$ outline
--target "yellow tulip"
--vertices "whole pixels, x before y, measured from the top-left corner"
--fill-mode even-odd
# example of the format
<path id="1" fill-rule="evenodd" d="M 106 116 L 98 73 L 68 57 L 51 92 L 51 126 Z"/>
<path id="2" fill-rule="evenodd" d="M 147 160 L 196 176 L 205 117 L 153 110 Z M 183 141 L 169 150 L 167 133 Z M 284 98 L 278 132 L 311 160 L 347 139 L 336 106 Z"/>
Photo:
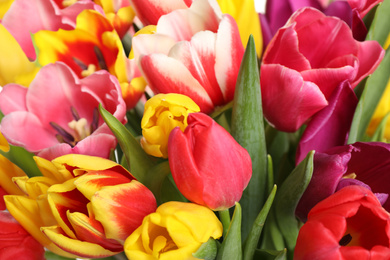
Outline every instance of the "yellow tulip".
<path id="1" fill-rule="evenodd" d="M 171 201 L 160 205 L 155 212 L 145 217 L 141 226 L 132 233 L 126 240 L 124 246 L 124 250 L 128 259 L 147 260 L 159 259 L 163 260 L 174 259 L 178 260 L 185 259 L 190 260 L 197 259 L 191 255 L 197 251 L 202 244 L 208 241 L 209 238 L 217 239 L 222 236 L 222 225 L 212 210 L 196 204 Z"/>
<path id="2" fill-rule="evenodd" d="M 69 154 L 50 161 L 38 157 L 34 158 L 43 176 L 29 178 L 25 176 L 13 178 L 13 181 L 25 195 L 8 195 L 4 196 L 7 208 L 13 216 L 34 238 L 51 251 L 62 256 L 75 258 L 76 257 L 99 258 L 113 255 L 123 251 L 123 244 L 126 238 L 141 224 L 144 217 L 156 210 L 156 202 L 152 193 L 132 176 L 126 169 L 112 161 L 103 158 L 74 154 Z"/>
<path id="3" fill-rule="evenodd" d="M 171 93 L 169 94 L 159 94 L 148 100 L 145 104 L 144 114 L 141 123 L 142 132 L 143 136 L 141 140 L 141 144 L 146 153 L 158 157 L 168 158 L 167 146 L 170 132 L 176 127 L 180 127 L 183 132 L 187 126 L 187 118 L 189 113 L 197 112 L 201 111 L 197 104 L 185 95 Z"/>
<path id="4" fill-rule="evenodd" d="M 252 34 L 255 41 L 257 54 L 260 56 L 261 55 L 263 46 L 261 28 L 260 23 L 259 16 L 255 9 L 254 0 L 217 0 L 222 12 L 230 14 L 236 21 L 238 26 L 242 42 L 245 47 L 250 35 Z"/>

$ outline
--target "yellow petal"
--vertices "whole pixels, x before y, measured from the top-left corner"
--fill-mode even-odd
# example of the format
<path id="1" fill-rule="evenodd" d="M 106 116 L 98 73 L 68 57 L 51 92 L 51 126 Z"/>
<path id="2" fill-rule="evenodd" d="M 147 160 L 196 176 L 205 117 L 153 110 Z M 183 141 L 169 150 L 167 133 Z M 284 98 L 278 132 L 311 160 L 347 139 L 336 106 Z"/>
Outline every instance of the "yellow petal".
<path id="1" fill-rule="evenodd" d="M 55 244 L 60 248 L 67 252 L 71 254 L 79 257 L 92 258 L 99 258 L 111 256 L 119 252 L 113 252 L 105 249 L 99 245 L 70 238 L 66 236 L 59 226 L 53 226 L 51 227 L 42 227 L 42 232 Z"/>
<path id="2" fill-rule="evenodd" d="M 0 0 L 0 20 L 3 19 L 4 16 L 6 12 L 7 12 L 11 5 L 14 1 L 15 0 Z"/>
<path id="3" fill-rule="evenodd" d="M 380 100 L 372 117 L 369 125 L 367 129 L 367 134 L 371 136 L 373 135 L 384 117 L 390 112 L 390 80 L 389 80 Z M 384 135 L 385 139 L 390 140 L 390 120 L 387 120 L 385 128 L 385 132 Z"/>
<path id="4" fill-rule="evenodd" d="M 3 136 L 1 132 L 0 133 L 0 150 L 4 152 L 8 152 L 10 148 L 10 147 L 7 141 L 4 136 Z"/>
<path id="5" fill-rule="evenodd" d="M 14 164 L 8 159 L 2 155 L 0 153 L 0 187 L 2 187 L 8 194 L 15 195 L 24 195 L 23 191 L 19 189 L 19 188 L 12 180 L 13 177 L 19 177 L 26 176 L 26 175 L 19 167 Z"/>
<path id="6" fill-rule="evenodd" d="M 39 69 L 34 63 L 30 62 L 18 43 L 2 24 L 0 24 L 0 58 L 0 86 L 3 86 L 9 83 L 15 83 L 20 84 L 27 87 L 35 76 Z"/>
<path id="7" fill-rule="evenodd" d="M 34 156 L 33 158 L 39 169 L 43 175 L 47 177 L 57 181 L 59 183 L 61 183 L 73 178 L 73 176 L 68 170 L 64 169 L 63 171 L 59 171 L 52 162 L 46 159 L 40 157 Z"/>
<path id="8" fill-rule="evenodd" d="M 65 165 L 67 165 L 78 168 L 80 170 L 78 171 L 93 170 L 103 170 L 118 166 L 119 166 L 119 165 L 112 161 L 104 158 L 85 155 L 77 154 L 69 154 L 57 158 L 52 161 L 55 166 L 59 169 L 66 169 Z M 121 167 L 124 171 L 124 168 L 120 166 Z"/>

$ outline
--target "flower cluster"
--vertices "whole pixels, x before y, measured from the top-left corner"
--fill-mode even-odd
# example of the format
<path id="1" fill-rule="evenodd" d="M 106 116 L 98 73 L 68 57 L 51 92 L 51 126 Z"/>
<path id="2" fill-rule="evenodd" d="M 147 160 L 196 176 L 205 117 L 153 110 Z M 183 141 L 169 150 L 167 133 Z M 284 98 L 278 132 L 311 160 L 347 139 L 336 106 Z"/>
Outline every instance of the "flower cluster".
<path id="1" fill-rule="evenodd" d="M 265 13 L 257 13 L 254 0 L 172 0 L 168 1 L 136 0 L 5 0 L 0 5 L 0 224 L 0 259 L 143 259 L 390 259 L 390 147 L 389 94 L 390 0 L 265 0 Z"/>

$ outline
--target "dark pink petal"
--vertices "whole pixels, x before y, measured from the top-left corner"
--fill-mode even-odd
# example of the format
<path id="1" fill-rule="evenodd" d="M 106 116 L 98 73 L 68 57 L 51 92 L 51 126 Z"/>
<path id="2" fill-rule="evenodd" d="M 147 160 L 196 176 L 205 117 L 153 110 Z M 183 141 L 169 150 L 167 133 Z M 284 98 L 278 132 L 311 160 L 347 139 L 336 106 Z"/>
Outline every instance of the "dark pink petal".
<path id="1" fill-rule="evenodd" d="M 297 164 L 304 159 L 309 151 L 314 150 L 317 152 L 324 152 L 328 149 L 337 146 L 345 145 L 356 106 L 358 101 L 356 96 L 348 82 L 343 82 L 333 93 L 329 100 L 329 105 L 316 114 L 308 124 L 300 140 L 297 150 L 297 155 L 296 160 Z"/>
<path id="2" fill-rule="evenodd" d="M 215 69 L 216 77 L 223 95 L 225 103 L 226 103 L 232 100 L 234 96 L 236 81 L 238 74 L 241 62 L 244 52 L 244 50 L 236 22 L 229 14 L 225 14 L 220 22 L 217 34 L 216 45 L 216 52 Z"/>
<path id="3" fill-rule="evenodd" d="M 26 104 L 25 106 L 26 100 L 27 88 L 20 85 L 10 83 L 5 86 L 4 86 L 2 91 L 0 93 L 0 109 L 3 114 L 8 114 L 15 111 L 27 111 Z"/>
<path id="4" fill-rule="evenodd" d="M 303 71 L 311 69 L 310 63 L 300 51 L 299 48 L 297 34 L 292 26 L 280 29 L 270 43 L 264 54 L 263 64 L 279 64 L 286 67 L 299 71 Z"/>
<path id="5" fill-rule="evenodd" d="M 140 65 L 144 75 L 150 87 L 157 93 L 177 93 L 189 96 L 200 107 L 202 112 L 208 113 L 213 110 L 213 103 L 205 90 L 182 63 L 174 59 L 162 54 L 151 54 L 140 58 Z"/>
<path id="6" fill-rule="evenodd" d="M 294 132 L 313 115 L 328 104 L 326 99 L 319 89 L 318 86 L 311 82 L 304 81 L 300 73 L 282 66 L 281 65 L 267 64 L 263 64 L 261 67 L 261 85 L 263 105 L 264 114 L 267 120 L 278 129 L 282 131 Z"/>
<path id="7" fill-rule="evenodd" d="M 351 83 L 353 88 L 363 79 L 370 74 L 374 72 L 374 71 L 378 66 L 382 60 L 385 54 L 385 51 L 380 45 L 377 41 L 366 41 L 364 42 L 358 42 L 358 51 L 357 56 L 359 60 L 359 68 L 358 73 L 355 80 Z"/>
<path id="8" fill-rule="evenodd" d="M 17 111 L 9 114 L 4 117 L 1 122 L 1 132 L 6 138 L 10 144 L 17 145 L 25 148 L 31 152 L 35 152 L 58 143 L 57 139 L 55 137 L 55 131 L 50 129 L 43 125 L 35 115 L 29 112 L 23 111 Z"/>
<path id="9" fill-rule="evenodd" d="M 364 17 L 373 7 L 381 2 L 383 2 L 383 0 L 347 0 L 350 5 L 352 9 L 356 9 L 359 13 L 361 17 Z"/>

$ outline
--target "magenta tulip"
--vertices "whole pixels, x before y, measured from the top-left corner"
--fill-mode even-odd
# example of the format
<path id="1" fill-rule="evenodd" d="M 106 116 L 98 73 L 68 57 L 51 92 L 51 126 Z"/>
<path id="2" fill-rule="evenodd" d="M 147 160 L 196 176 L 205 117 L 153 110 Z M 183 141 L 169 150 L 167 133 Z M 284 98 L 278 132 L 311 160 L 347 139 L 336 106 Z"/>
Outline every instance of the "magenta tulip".
<path id="1" fill-rule="evenodd" d="M 261 66 L 261 85 L 264 114 L 269 123 L 281 131 L 294 132 L 312 117 L 316 113 L 328 105 L 328 101 L 334 90 L 344 81 L 348 81 L 353 88 L 364 78 L 375 70 L 384 56 L 384 51 L 377 41 L 359 42 L 353 39 L 349 26 L 336 17 L 328 17 L 316 9 L 310 8 L 304 8 L 295 12 L 287 24 L 279 30 L 270 43 L 263 57 L 263 62 Z"/>
<path id="2" fill-rule="evenodd" d="M 80 80 L 69 67 L 60 61 L 43 67 L 28 88 L 15 84 L 6 85 L 0 95 L 0 109 L 5 116 L 1 122 L 1 131 L 10 144 L 21 146 L 39 156 L 50 160 L 62 155 L 72 153 L 90 155 L 109 158 L 110 150 L 116 148 L 116 139 L 99 114 L 98 109 L 99 103 L 121 122 L 125 122 L 126 105 L 123 100 L 120 87 L 117 79 L 106 71 L 100 71 Z"/>
<path id="3" fill-rule="evenodd" d="M 308 213 L 316 204 L 346 186 L 357 185 L 372 190 L 386 210 L 390 211 L 390 200 L 388 200 L 390 192 L 390 144 L 373 142 L 369 143 L 357 143 L 350 145 L 335 147 L 324 152 L 314 154 L 314 169 L 312 178 L 306 190 L 300 200 L 296 209 L 296 214 L 301 220 L 305 221 Z"/>
<path id="4" fill-rule="evenodd" d="M 368 189 L 358 186 L 350 186 L 344 188 L 316 205 L 310 212 L 307 221 L 300 229 L 294 253 L 294 260 L 326 260 L 330 259 L 335 260 L 346 260 L 350 259 L 363 260 L 376 260 L 389 259 L 390 251 L 390 215 L 381 205 L 373 193 Z"/>
<path id="5" fill-rule="evenodd" d="M 188 115 L 188 125 L 184 133 L 177 127 L 170 134 L 168 146 L 168 157 L 173 178 L 179 190 L 186 198 L 195 203 L 206 206 L 214 210 L 223 210 L 232 207 L 236 202 L 240 200 L 243 191 L 247 186 L 252 174 L 252 166 L 251 159 L 247 151 L 235 141 L 233 137 L 221 126 L 208 116 L 202 113 L 192 113 Z"/>

